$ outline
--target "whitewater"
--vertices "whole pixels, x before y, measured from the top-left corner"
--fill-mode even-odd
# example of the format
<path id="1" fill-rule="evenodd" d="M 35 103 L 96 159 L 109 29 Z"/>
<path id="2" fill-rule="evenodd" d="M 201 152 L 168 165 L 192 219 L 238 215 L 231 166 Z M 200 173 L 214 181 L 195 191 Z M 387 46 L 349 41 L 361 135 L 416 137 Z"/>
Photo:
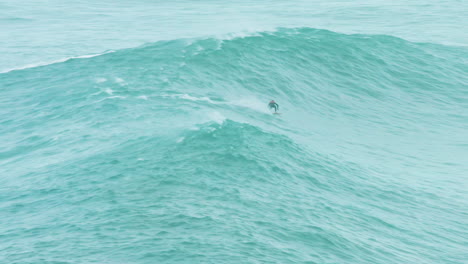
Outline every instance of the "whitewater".
<path id="1" fill-rule="evenodd" d="M 0 203 L 0 263 L 408 263 L 466 263 L 468 259 L 468 43 L 465 1 L 436 1 L 407 3 L 403 1 L 289 1 L 186 2 L 132 1 L 23 1 L 0 0 Z M 273 99 L 280 105 L 281 115 L 273 115 L 266 105 Z"/>

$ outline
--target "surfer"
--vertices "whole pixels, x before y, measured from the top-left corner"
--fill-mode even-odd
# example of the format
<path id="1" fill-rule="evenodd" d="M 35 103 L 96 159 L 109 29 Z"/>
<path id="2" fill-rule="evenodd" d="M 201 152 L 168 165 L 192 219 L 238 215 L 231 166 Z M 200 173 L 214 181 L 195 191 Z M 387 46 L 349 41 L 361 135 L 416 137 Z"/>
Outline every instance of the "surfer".
<path id="1" fill-rule="evenodd" d="M 271 100 L 268 105 L 270 109 L 274 108 L 276 114 L 277 110 L 279 110 L 279 105 L 273 100 Z"/>

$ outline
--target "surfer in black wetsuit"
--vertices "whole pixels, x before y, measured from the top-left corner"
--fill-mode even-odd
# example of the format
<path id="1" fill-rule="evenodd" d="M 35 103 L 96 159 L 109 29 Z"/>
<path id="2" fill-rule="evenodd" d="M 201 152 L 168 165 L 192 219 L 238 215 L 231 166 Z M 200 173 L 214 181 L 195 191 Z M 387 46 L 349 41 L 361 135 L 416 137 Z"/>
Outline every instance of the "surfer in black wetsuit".
<path id="1" fill-rule="evenodd" d="M 273 100 L 271 100 L 268 105 L 271 110 L 273 108 L 275 111 L 276 114 L 277 110 L 279 110 L 279 105 Z"/>

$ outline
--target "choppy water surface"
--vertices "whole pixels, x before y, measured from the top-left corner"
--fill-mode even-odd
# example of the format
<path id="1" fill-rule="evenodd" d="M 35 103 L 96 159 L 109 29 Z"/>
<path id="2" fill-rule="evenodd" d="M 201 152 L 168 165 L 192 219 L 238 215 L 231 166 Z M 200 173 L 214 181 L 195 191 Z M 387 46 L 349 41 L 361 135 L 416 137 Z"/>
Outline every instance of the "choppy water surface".
<path id="1" fill-rule="evenodd" d="M 466 21 L 461 18 L 467 3 L 456 1 L 416 3 L 370 1 L 346 2 L 297 1 L 285 3 L 274 1 L 223 3 L 217 1 L 160 3 L 148 1 L 92 2 L 26 1 L 23 6 L 6 0 L 0 2 L 0 53 L 0 179 L 0 263 L 465 263 L 467 256 L 468 80 Z M 281 116 L 272 115 L 265 105 L 273 98 L 280 104 Z"/>

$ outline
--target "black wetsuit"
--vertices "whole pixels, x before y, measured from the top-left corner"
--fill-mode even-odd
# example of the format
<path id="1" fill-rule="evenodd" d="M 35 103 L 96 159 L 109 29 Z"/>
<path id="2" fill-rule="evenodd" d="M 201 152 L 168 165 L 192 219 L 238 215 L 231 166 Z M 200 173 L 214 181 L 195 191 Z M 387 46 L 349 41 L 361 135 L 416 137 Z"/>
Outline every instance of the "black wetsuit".
<path id="1" fill-rule="evenodd" d="M 279 111 L 279 105 L 275 102 L 270 102 L 269 105 L 270 110 L 271 108 L 275 108 L 274 109 L 276 113 L 278 109 Z"/>

